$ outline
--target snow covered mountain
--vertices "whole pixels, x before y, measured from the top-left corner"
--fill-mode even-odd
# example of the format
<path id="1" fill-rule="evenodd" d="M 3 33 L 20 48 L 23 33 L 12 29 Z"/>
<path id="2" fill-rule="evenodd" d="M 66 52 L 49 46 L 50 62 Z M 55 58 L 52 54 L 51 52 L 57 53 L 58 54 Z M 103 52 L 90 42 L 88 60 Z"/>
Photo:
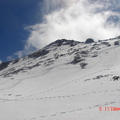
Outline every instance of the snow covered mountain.
<path id="1" fill-rule="evenodd" d="M 104 40 L 100 40 L 96 42 L 92 41 L 80 42 L 72 40 L 68 40 L 64 39 L 58 40 L 48 45 L 42 49 L 28 56 L 11 61 L 2 63 L 0 65 L 0 120 L 119 120 L 119 112 L 117 109 L 116 111 L 111 108 L 116 107 L 120 107 L 120 72 L 120 37 L 116 37 L 116 38 Z"/>

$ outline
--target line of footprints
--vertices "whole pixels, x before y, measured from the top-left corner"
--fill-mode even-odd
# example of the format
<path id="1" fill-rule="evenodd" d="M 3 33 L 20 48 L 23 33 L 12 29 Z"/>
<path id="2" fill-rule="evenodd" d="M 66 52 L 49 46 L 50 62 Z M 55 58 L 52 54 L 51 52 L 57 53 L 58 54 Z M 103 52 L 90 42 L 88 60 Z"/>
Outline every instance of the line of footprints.
<path id="1" fill-rule="evenodd" d="M 104 90 L 104 91 L 94 91 L 90 93 L 89 91 L 88 93 L 76 94 L 76 95 L 66 95 L 66 96 L 38 97 L 38 98 L 29 98 L 30 96 L 26 97 L 26 98 L 18 98 L 18 99 L 0 99 L 1 102 L 13 102 L 13 101 L 20 102 L 20 101 L 33 101 L 33 100 L 51 100 L 51 99 L 65 99 L 65 98 L 71 98 L 71 97 L 81 97 L 81 96 L 90 95 L 90 94 L 105 93 L 105 92 L 115 92 L 115 91 L 120 91 L 120 89 L 116 89 L 116 90 Z M 32 97 L 32 96 L 31 97 Z"/>

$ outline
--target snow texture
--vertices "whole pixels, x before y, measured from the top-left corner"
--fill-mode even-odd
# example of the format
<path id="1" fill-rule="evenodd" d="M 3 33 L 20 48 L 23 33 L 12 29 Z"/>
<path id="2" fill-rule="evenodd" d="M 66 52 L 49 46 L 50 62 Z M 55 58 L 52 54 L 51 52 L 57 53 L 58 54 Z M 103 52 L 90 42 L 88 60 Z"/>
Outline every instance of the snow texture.
<path id="1" fill-rule="evenodd" d="M 120 111 L 100 111 L 99 107 L 120 107 L 120 98 L 119 100 L 120 92 L 120 71 L 120 47 L 118 43 L 120 40 L 118 37 L 113 39 L 104 40 L 100 40 L 97 42 L 93 42 L 89 44 L 81 43 L 76 41 L 63 39 L 54 42 L 45 47 L 37 52 L 25 57 L 15 60 L 0 64 L 0 120 L 120 120 L 119 114 Z"/>

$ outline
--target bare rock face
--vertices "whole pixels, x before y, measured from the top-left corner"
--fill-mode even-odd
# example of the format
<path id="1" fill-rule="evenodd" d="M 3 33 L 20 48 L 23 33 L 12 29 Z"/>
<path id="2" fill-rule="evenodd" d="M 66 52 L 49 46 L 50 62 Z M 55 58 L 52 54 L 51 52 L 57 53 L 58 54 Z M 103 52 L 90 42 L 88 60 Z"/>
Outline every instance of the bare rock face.
<path id="1" fill-rule="evenodd" d="M 115 45 L 119 45 L 120 44 L 119 41 L 115 41 L 114 44 Z"/>
<path id="2" fill-rule="evenodd" d="M 87 44 L 93 43 L 95 41 L 91 38 L 89 38 L 84 42 Z"/>
<path id="3" fill-rule="evenodd" d="M 8 61 L 9 62 L 4 62 L 0 64 L 0 71 L 6 68 L 6 66 L 7 68 L 10 62 Z"/>
<path id="4" fill-rule="evenodd" d="M 57 41 L 50 43 L 52 44 L 50 44 L 45 47 L 55 46 L 60 47 L 58 46 L 67 45 L 74 46 L 80 43 L 79 41 L 70 40 L 64 39 L 58 39 L 60 40 L 55 40 Z"/>

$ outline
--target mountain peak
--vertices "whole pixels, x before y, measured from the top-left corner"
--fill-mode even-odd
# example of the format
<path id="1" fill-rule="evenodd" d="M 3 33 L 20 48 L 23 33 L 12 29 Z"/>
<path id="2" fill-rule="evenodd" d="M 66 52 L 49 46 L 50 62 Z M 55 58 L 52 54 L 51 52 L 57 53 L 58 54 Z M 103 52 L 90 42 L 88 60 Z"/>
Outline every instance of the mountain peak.
<path id="1" fill-rule="evenodd" d="M 61 39 L 59 39 L 55 41 L 46 46 L 47 47 L 54 46 L 58 46 L 58 47 L 62 45 L 67 45 L 74 46 L 80 43 L 81 43 L 81 42 L 73 40 Z"/>

